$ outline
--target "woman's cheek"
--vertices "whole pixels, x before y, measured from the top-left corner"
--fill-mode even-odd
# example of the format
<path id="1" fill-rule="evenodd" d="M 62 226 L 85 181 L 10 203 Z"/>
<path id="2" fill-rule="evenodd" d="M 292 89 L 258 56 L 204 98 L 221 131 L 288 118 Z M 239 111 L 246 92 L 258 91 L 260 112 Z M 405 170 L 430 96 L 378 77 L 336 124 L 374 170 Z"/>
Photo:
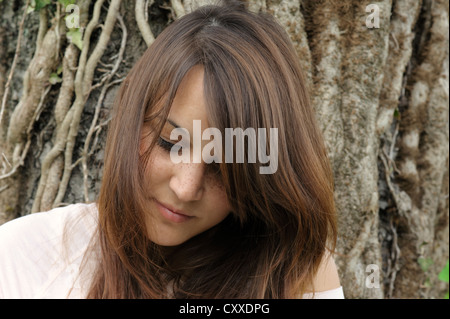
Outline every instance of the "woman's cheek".
<path id="1" fill-rule="evenodd" d="M 156 145 L 150 154 L 148 162 L 146 168 L 146 177 L 149 183 L 155 186 L 162 182 L 168 182 L 168 181 L 173 163 L 171 161 L 169 156 L 168 156 L 166 151 L 161 149 L 160 147 Z"/>

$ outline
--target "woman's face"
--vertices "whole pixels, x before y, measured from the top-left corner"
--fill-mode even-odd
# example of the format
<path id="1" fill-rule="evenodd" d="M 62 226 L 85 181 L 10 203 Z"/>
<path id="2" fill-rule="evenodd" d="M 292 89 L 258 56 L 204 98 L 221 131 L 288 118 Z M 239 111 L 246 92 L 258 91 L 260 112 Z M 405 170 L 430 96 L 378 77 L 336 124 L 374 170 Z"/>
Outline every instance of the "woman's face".
<path id="1" fill-rule="evenodd" d="M 152 151 L 146 167 L 144 181 L 146 190 L 149 195 L 146 219 L 147 232 L 150 240 L 162 246 L 171 246 L 178 245 L 222 222 L 231 211 L 231 207 L 219 175 L 213 165 L 219 164 L 193 163 L 192 156 L 190 163 L 173 163 L 170 157 L 171 143 L 177 142 L 170 139 L 170 133 L 175 128 L 173 124 L 188 130 L 191 138 L 190 152 L 192 155 L 193 120 L 200 120 L 202 131 L 209 127 L 203 91 L 203 77 L 204 71 L 202 66 L 197 65 L 191 69 L 182 81 L 177 91 L 167 120 L 156 145 Z M 152 136 L 148 134 L 150 128 L 144 124 L 140 148 L 141 155 L 150 144 Z M 209 141 L 202 141 L 202 147 Z"/>

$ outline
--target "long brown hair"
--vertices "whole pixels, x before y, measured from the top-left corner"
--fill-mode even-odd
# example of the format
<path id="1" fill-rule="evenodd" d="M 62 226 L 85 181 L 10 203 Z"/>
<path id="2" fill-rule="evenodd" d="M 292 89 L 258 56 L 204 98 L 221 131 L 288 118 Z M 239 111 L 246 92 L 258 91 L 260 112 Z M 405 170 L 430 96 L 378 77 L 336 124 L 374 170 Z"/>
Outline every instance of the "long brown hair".
<path id="1" fill-rule="evenodd" d="M 333 176 L 322 138 L 310 102 L 304 77 L 294 48 L 286 32 L 268 13 L 252 13 L 241 2 L 227 2 L 226 5 L 212 5 L 201 7 L 175 21 L 161 33 L 130 72 L 120 89 L 115 101 L 114 118 L 109 127 L 102 185 L 98 200 L 100 260 L 88 294 L 92 298 L 298 298 L 310 286 L 327 249 L 334 251 L 337 236 L 333 190 Z M 159 136 L 180 82 L 189 70 L 196 65 L 204 66 L 204 89 L 210 125 L 224 132 L 225 128 L 278 128 L 278 170 L 272 174 L 259 174 L 260 163 L 220 163 L 222 181 L 233 208 L 232 213 L 221 223 L 178 246 L 168 255 L 163 248 L 151 242 L 146 234 L 144 218 L 146 197 L 142 185 L 143 168 L 148 157 L 138 154 L 143 121 L 154 121 L 155 138 Z M 156 145 L 154 140 L 149 150 Z"/>

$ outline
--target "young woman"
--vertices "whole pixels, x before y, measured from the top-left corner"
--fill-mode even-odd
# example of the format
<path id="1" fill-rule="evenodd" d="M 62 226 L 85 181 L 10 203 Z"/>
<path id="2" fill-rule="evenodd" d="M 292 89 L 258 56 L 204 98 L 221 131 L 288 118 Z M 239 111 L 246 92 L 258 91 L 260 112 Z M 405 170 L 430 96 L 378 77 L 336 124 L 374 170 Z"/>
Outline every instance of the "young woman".
<path id="1" fill-rule="evenodd" d="M 286 32 L 267 13 L 253 14 L 238 2 L 223 6 L 204 6 L 176 21 L 161 33 L 130 72 L 119 90 L 107 140 L 102 185 L 97 202 L 89 204 L 76 204 L 16 219 L 0 227 L 0 297 L 9 298 L 64 298 L 344 298 L 333 257 L 337 236 L 332 173 L 320 132 L 316 123 L 296 53 Z M 241 129 L 246 133 L 257 132 L 259 136 L 248 135 L 225 136 L 232 129 Z M 261 173 L 267 162 L 262 160 L 266 154 L 270 154 L 272 171 Z M 199 124 L 201 133 L 215 132 L 214 138 L 199 138 Z M 187 150 L 186 161 L 173 161 L 176 156 Z M 246 152 L 237 147 L 240 138 L 246 141 Z M 187 139 L 173 133 L 175 128 L 191 137 Z M 215 147 L 204 152 L 211 140 Z M 270 136 L 271 128 L 278 133 Z"/>

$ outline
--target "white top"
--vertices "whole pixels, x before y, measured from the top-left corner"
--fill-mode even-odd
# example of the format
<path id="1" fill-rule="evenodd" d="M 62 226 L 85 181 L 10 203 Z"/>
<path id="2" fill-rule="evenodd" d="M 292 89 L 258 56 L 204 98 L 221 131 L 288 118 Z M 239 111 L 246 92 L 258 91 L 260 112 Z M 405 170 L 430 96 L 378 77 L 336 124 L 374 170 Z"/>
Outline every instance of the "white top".
<path id="1" fill-rule="evenodd" d="M 94 268 L 96 259 L 95 255 L 83 260 L 84 255 L 95 232 L 98 220 L 98 212 L 95 203 L 87 204 L 80 203 L 54 209 L 48 212 L 31 214 L 15 219 L 0 226 L 0 298 L 85 298 L 90 282 L 90 274 Z M 316 292 L 315 299 L 344 299 L 342 287 L 339 288 L 322 292 Z M 83 266 L 84 271 L 80 273 L 80 267 L 85 260 L 89 263 Z M 305 294 L 304 298 L 311 299 L 313 294 Z"/>

